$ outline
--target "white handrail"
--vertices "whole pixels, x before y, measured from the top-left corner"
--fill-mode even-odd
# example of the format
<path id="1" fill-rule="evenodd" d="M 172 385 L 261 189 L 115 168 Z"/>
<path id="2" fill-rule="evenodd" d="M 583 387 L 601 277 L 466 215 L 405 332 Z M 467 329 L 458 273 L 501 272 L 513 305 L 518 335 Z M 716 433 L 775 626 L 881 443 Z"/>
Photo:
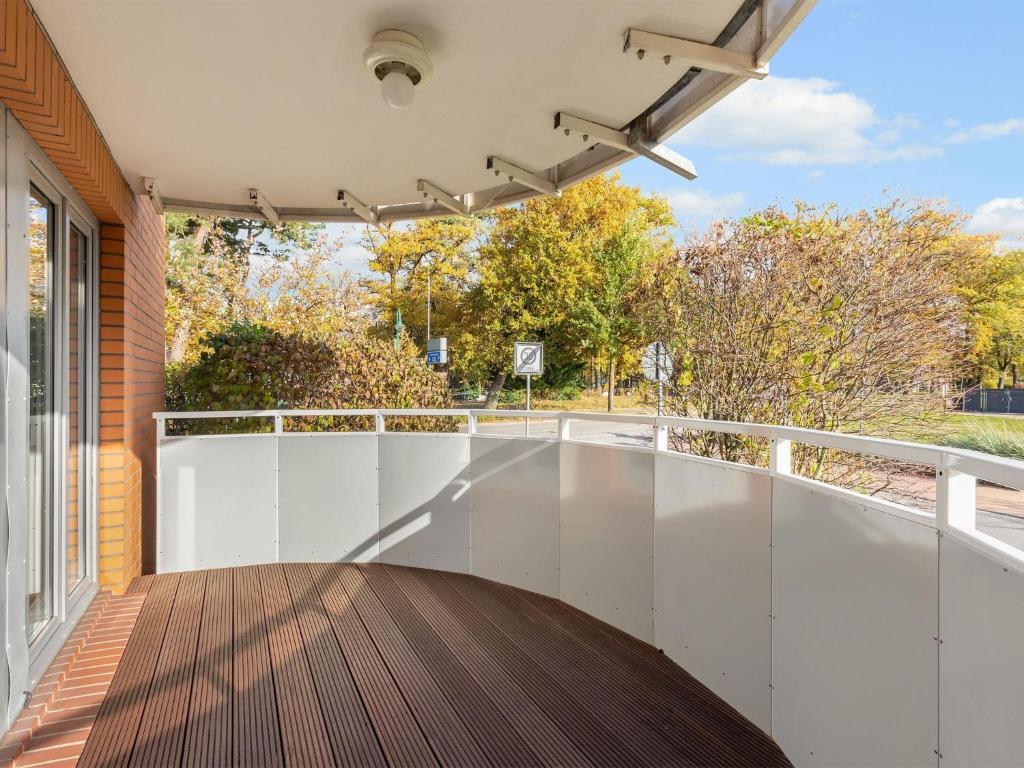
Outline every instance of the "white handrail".
<path id="1" fill-rule="evenodd" d="M 560 421 L 559 437 L 564 439 L 567 425 L 574 421 L 634 424 L 650 426 L 664 437 L 665 430 L 674 428 L 694 431 L 715 432 L 765 438 L 781 449 L 792 442 L 932 466 L 937 472 L 944 466 L 961 473 L 1024 491 L 1024 462 L 960 449 L 874 437 L 785 426 L 681 417 L 590 412 L 540 410 L 431 409 L 333 409 L 167 412 L 155 412 L 152 418 L 162 423 L 172 419 L 202 420 L 226 418 L 265 418 L 279 420 L 284 418 L 373 416 L 379 420 L 385 417 L 451 417 L 469 419 L 474 434 L 478 419 L 554 419 Z M 659 440 L 655 440 L 655 449 L 662 448 Z"/>

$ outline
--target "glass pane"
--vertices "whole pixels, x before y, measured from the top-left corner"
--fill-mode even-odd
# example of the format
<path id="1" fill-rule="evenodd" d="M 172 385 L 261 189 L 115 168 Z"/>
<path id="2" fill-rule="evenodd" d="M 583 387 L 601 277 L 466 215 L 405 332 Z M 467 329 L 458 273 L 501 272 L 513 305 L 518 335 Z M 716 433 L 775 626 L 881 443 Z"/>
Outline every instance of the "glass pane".
<path id="1" fill-rule="evenodd" d="M 29 410 L 29 527 L 27 632 L 31 641 L 53 616 L 53 595 L 52 572 L 53 532 L 51 506 L 52 451 L 50 441 L 50 413 L 52 398 L 52 345 L 50 299 L 52 277 L 53 219 L 53 205 L 33 187 L 29 197 L 29 285 L 30 335 Z"/>
<path id="2" fill-rule="evenodd" d="M 84 235 L 72 225 L 70 231 L 67 285 L 68 347 L 68 403 L 67 458 L 66 533 L 67 540 L 66 563 L 67 589 L 69 593 L 86 574 L 86 527 L 84 523 L 85 501 L 86 418 L 87 346 L 88 321 L 86 313 L 87 241 Z"/>

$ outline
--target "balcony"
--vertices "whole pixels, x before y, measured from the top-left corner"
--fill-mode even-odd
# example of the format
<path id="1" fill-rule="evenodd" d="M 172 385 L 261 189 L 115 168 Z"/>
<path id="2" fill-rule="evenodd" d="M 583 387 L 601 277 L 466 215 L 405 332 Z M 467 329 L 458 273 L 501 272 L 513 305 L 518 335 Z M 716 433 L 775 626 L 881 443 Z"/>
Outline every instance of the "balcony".
<path id="1" fill-rule="evenodd" d="M 975 528 L 975 478 L 1024 488 L 1021 463 L 931 446 L 781 427 L 661 417 L 571 413 L 374 410 L 187 414 L 191 420 L 245 418 L 264 433 L 168 436 L 167 425 L 185 414 L 157 414 L 159 445 L 158 573 L 135 583 L 146 599 L 78 764 L 419 764 L 936 765 L 1000 765 L 1012 764 L 1024 746 L 1013 722 L 1024 674 L 1017 647 L 1023 626 L 1024 564 L 1021 551 Z M 938 498 L 933 514 L 798 476 L 791 470 L 794 445 L 819 446 L 935 467 Z M 749 435 L 769 441 L 771 466 L 756 467 L 677 452 L 668 446 L 673 429 Z M 314 416 L 363 421 L 373 432 L 289 432 L 294 419 Z M 393 432 L 388 426 L 440 415 L 462 421 L 461 432 Z M 593 442 L 607 426 L 618 441 L 649 430 L 647 446 Z"/>

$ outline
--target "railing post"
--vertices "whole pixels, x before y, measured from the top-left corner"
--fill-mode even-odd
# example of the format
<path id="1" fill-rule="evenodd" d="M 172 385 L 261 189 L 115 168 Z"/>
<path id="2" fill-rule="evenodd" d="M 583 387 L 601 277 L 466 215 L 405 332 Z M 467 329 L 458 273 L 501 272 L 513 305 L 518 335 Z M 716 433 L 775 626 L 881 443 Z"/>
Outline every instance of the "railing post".
<path id="1" fill-rule="evenodd" d="M 375 414 L 375 429 L 377 434 L 381 434 L 385 433 L 386 429 L 385 424 L 385 418 L 383 414 L 378 410 Z"/>
<path id="2" fill-rule="evenodd" d="M 283 417 L 280 413 L 276 413 L 274 417 L 274 431 L 276 435 L 280 435 L 284 433 L 283 424 Z"/>
<path id="3" fill-rule="evenodd" d="M 156 436 L 158 444 L 166 437 L 166 426 L 165 419 L 161 418 L 156 418 Z"/>
<path id="4" fill-rule="evenodd" d="M 976 480 L 974 476 L 951 469 L 948 456 L 943 454 L 942 459 L 936 468 L 936 522 L 940 530 L 945 530 L 951 527 L 973 532 L 976 527 Z"/>
<path id="5" fill-rule="evenodd" d="M 471 410 L 468 416 L 467 431 L 470 436 L 477 434 L 477 416 Z"/>
<path id="6" fill-rule="evenodd" d="M 777 437 L 772 437 L 770 443 L 769 469 L 772 476 L 792 474 L 792 445 L 791 440 Z"/>
<path id="7" fill-rule="evenodd" d="M 564 412 L 559 414 L 558 421 L 558 437 L 560 441 L 570 440 L 570 420 Z"/>
<path id="8" fill-rule="evenodd" d="M 668 439 L 669 431 L 668 426 L 657 424 L 654 428 L 654 440 L 653 447 L 655 452 L 668 450 Z"/>

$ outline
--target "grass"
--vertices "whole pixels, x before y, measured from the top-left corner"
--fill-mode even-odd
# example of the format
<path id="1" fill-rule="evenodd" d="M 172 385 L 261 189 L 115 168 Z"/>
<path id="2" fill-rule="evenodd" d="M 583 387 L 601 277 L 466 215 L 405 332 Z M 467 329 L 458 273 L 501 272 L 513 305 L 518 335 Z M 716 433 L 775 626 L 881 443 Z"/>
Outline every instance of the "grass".
<path id="1" fill-rule="evenodd" d="M 1001 416 L 956 414 L 950 418 L 949 425 L 955 430 L 942 440 L 942 444 L 952 447 L 977 451 L 1018 460 L 1024 460 L 1024 418 L 1017 418 Z"/>

